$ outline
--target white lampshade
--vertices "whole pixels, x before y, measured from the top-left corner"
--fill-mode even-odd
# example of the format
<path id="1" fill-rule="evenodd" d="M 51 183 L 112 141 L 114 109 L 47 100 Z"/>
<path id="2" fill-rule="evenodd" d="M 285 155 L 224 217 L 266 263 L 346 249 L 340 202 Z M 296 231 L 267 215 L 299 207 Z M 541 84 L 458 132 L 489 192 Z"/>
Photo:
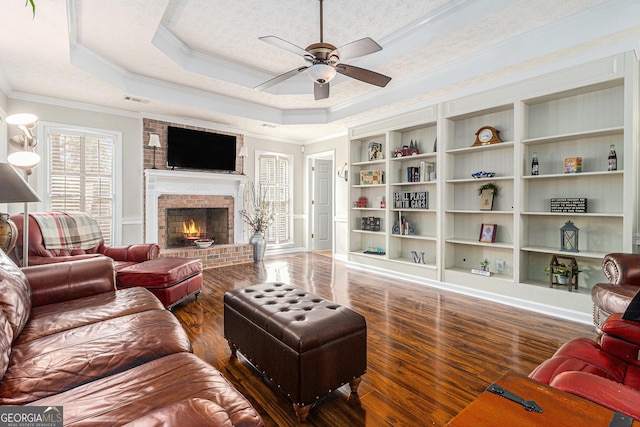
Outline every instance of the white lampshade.
<path id="1" fill-rule="evenodd" d="M 239 153 L 239 157 L 243 157 L 243 158 L 248 156 L 248 151 L 246 146 L 242 146 L 240 149 Z"/>
<path id="2" fill-rule="evenodd" d="M 40 157 L 37 153 L 30 151 L 19 151 L 11 154 L 7 157 L 7 161 L 12 165 L 19 168 L 24 169 L 31 169 L 38 165 L 40 161 Z"/>
<path id="3" fill-rule="evenodd" d="M 6 117 L 6 122 L 11 125 L 31 127 L 37 123 L 38 119 L 37 115 L 26 113 L 22 113 L 18 114 L 14 114 Z"/>
<path id="4" fill-rule="evenodd" d="M 150 134 L 148 146 L 151 147 L 159 148 L 161 147 L 159 135 L 157 134 Z"/>
<path id="5" fill-rule="evenodd" d="M 334 67 L 324 64 L 316 64 L 307 69 L 308 74 L 313 81 L 317 83 L 322 84 L 330 82 L 336 75 L 336 71 Z"/>

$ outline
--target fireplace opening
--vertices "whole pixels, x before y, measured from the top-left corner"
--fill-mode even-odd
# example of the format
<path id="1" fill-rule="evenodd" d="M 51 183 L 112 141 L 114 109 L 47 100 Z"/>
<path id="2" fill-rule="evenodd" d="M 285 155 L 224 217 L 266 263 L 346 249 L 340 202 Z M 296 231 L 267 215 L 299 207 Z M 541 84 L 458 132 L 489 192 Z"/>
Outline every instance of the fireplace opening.
<path id="1" fill-rule="evenodd" d="M 229 243 L 229 214 L 227 208 L 175 208 L 166 210 L 166 248 L 173 248 L 195 246 L 195 240 L 206 238 L 212 239 L 218 244 L 225 244 Z"/>

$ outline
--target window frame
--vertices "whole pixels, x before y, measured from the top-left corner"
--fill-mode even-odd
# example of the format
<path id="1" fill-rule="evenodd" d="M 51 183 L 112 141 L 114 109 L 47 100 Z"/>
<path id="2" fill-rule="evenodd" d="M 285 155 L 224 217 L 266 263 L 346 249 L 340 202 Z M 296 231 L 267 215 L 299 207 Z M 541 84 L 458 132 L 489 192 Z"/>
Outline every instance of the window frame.
<path id="1" fill-rule="evenodd" d="M 113 158 L 112 183 L 113 193 L 112 198 L 113 202 L 112 211 L 112 228 L 111 245 L 118 245 L 122 244 L 122 187 L 121 183 L 122 179 L 121 167 L 122 163 L 122 132 L 112 130 L 49 122 L 38 122 L 37 129 L 38 144 L 36 148 L 38 153 L 41 157 L 42 161 L 34 170 L 37 176 L 38 189 L 43 189 L 37 193 L 43 198 L 42 205 L 45 211 L 51 210 L 50 186 L 49 153 L 50 148 L 48 135 L 53 132 L 64 133 L 65 130 L 71 133 L 83 133 L 97 135 L 104 137 L 109 137 L 113 139 Z"/>
<path id="2" fill-rule="evenodd" d="M 292 246 L 295 244 L 294 225 L 294 204 L 295 200 L 294 189 L 294 156 L 290 154 L 272 151 L 267 151 L 255 150 L 254 169 L 254 180 L 253 184 L 256 192 L 259 192 L 260 178 L 260 160 L 262 156 L 267 156 L 286 157 L 289 163 L 288 172 L 289 176 L 288 191 L 290 196 L 289 201 L 289 210 L 288 214 L 289 220 L 289 241 L 281 243 L 269 243 L 267 248 L 283 248 Z"/>

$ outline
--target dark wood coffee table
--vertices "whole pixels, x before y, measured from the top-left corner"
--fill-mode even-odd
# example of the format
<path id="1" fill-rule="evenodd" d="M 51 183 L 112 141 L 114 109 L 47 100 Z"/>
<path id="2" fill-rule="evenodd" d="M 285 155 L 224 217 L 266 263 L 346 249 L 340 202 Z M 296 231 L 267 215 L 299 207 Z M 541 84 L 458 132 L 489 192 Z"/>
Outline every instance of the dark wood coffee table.
<path id="1" fill-rule="evenodd" d="M 451 427 L 474 426 L 552 426 L 557 427 L 568 426 L 609 426 L 614 415 L 613 411 L 589 401 L 543 384 L 519 374 L 509 372 L 495 383 L 527 400 L 533 400 L 543 409 L 542 413 L 527 411 L 519 404 L 486 390 L 446 425 Z M 633 427 L 640 426 L 640 422 L 634 420 Z"/>

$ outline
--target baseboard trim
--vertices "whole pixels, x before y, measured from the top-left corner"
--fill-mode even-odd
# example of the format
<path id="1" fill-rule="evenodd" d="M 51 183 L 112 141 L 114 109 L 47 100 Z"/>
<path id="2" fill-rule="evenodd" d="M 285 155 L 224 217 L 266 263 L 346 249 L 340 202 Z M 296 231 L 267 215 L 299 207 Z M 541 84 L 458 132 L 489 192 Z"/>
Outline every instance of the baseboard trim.
<path id="1" fill-rule="evenodd" d="M 398 278 L 419 284 L 474 297 L 514 307 L 584 324 L 593 324 L 593 319 L 591 315 L 579 311 L 571 310 L 502 295 L 470 288 L 455 284 L 436 281 L 368 265 L 364 265 L 350 261 L 344 260 L 347 265 L 351 268 L 369 272 L 374 272 L 389 277 Z"/>

